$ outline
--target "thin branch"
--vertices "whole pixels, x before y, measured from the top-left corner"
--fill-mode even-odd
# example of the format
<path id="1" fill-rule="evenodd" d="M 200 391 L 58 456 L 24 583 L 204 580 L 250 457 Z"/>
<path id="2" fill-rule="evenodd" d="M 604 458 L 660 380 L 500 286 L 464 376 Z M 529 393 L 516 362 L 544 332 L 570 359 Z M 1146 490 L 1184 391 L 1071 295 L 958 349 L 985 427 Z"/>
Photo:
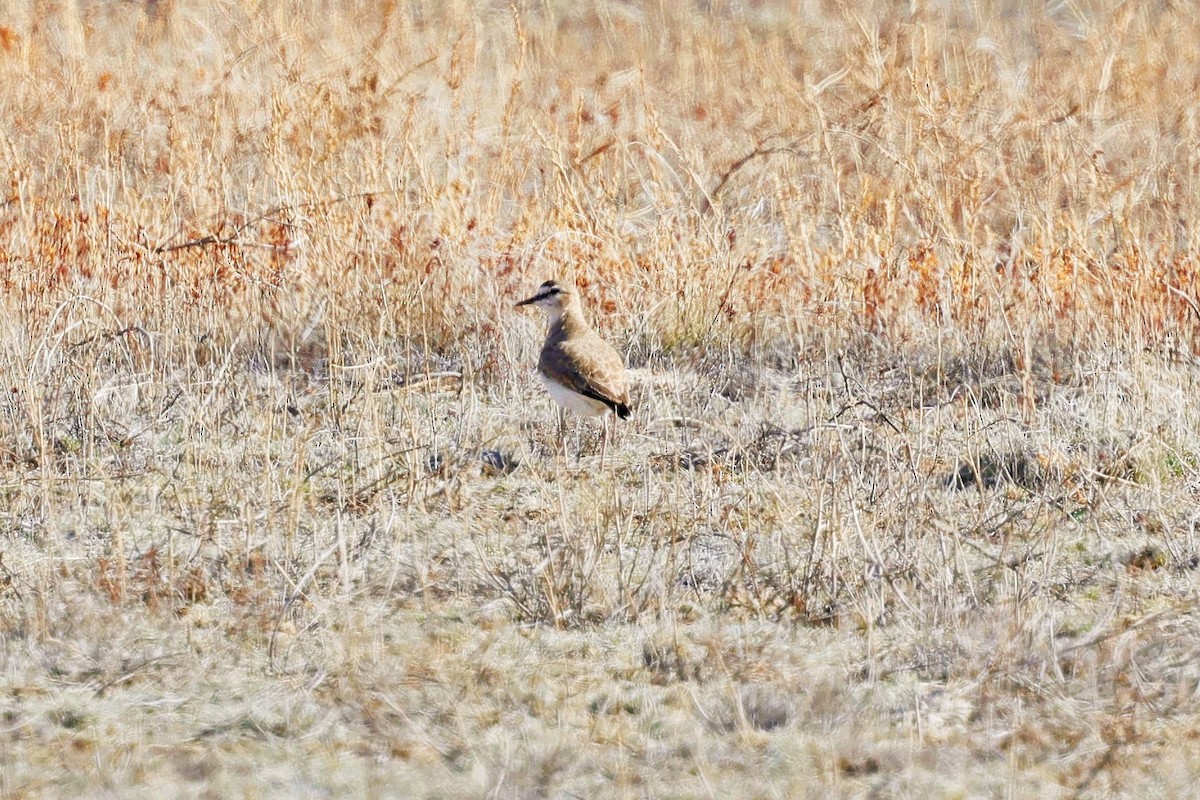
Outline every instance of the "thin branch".
<path id="1" fill-rule="evenodd" d="M 802 152 L 797 147 L 799 140 L 794 141 L 786 145 L 775 147 L 766 147 L 765 144 L 772 136 L 757 145 L 755 149 L 735 161 L 722 175 L 713 189 L 705 197 L 701 207 L 701 214 L 711 213 L 713 202 L 735 174 L 747 164 L 758 158 L 779 154 L 798 154 Z"/>
<path id="2" fill-rule="evenodd" d="M 1169 283 L 1167 283 L 1166 286 L 1168 291 L 1176 295 L 1182 299 L 1188 304 L 1199 321 L 1200 319 L 1200 306 L 1198 306 L 1195 300 L 1187 294 Z"/>
<path id="3" fill-rule="evenodd" d="M 238 226 L 228 235 L 211 234 L 192 240 L 173 245 L 161 244 L 153 248 L 151 252 L 158 254 L 165 254 L 179 250 L 212 245 L 223 245 L 235 243 L 241 234 L 246 230 L 281 213 L 323 207 L 328 207 L 355 200 L 367 198 L 369 203 L 377 196 L 397 195 L 400 190 L 390 191 L 368 191 L 329 199 L 293 204 L 283 204 L 270 208 L 252 219 Z"/>

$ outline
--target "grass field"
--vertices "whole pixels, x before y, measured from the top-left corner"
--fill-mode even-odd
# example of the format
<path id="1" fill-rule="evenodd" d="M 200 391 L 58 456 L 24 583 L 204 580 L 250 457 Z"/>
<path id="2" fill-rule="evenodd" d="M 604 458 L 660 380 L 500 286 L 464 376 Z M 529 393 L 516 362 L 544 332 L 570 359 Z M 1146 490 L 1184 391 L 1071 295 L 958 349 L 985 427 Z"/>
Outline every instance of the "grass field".
<path id="1" fill-rule="evenodd" d="M 1200 769 L 1200 103 L 1200 19 L 1186 3 L 849 1 L 288 3 L 47 1 L 3 4 L 0 30 L 0 797 L 732 797 L 1193 798 Z M 533 374 L 544 323 L 511 307 L 548 277 L 579 286 L 589 317 L 630 364 L 634 418 L 617 426 L 602 464 L 598 424 L 571 420 L 562 442 L 555 409 Z"/>

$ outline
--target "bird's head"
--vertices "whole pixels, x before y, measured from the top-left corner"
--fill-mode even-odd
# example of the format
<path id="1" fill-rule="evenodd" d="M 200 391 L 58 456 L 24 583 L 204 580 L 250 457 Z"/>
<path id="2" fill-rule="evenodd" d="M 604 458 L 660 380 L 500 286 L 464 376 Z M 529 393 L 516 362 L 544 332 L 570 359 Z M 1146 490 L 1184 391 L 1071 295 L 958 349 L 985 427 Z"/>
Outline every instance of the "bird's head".
<path id="1" fill-rule="evenodd" d="M 560 285 L 555 280 L 548 280 L 542 284 L 534 295 L 517 303 L 515 307 L 520 307 L 528 305 L 535 305 L 547 311 L 552 318 L 560 316 L 565 308 L 577 299 L 574 290 Z"/>

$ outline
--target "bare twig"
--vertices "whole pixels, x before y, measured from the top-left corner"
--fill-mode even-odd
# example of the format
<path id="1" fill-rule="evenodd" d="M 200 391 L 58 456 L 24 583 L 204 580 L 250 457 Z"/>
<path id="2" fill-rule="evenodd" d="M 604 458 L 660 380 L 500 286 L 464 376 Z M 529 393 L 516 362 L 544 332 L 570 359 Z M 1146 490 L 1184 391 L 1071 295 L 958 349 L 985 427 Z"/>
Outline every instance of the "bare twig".
<path id="1" fill-rule="evenodd" d="M 756 159 L 779 154 L 798 155 L 803 153 L 798 147 L 799 139 L 786 145 L 771 147 L 767 147 L 764 140 L 750 152 L 733 162 L 721 176 L 714 187 L 704 199 L 701 205 L 701 213 L 706 214 L 712 212 L 712 204 L 733 176 L 745 166 Z"/>

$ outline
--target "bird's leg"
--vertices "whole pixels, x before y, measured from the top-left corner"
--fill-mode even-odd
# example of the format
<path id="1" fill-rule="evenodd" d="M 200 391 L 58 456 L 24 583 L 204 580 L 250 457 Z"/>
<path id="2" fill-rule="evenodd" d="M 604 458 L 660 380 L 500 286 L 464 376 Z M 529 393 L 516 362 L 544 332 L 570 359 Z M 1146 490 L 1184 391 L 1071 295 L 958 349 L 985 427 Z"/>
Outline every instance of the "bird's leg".
<path id="1" fill-rule="evenodd" d="M 605 468 L 607 447 L 609 440 L 609 415 L 605 414 L 602 418 L 601 462 L 601 473 Z"/>
<path id="2" fill-rule="evenodd" d="M 561 408 L 557 408 L 558 424 L 557 448 L 565 464 L 567 456 L 566 451 L 566 415 L 565 410 Z"/>

